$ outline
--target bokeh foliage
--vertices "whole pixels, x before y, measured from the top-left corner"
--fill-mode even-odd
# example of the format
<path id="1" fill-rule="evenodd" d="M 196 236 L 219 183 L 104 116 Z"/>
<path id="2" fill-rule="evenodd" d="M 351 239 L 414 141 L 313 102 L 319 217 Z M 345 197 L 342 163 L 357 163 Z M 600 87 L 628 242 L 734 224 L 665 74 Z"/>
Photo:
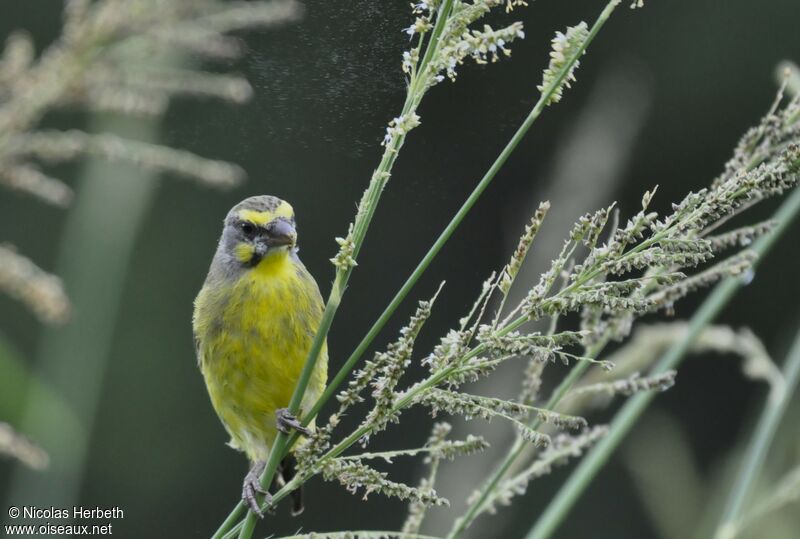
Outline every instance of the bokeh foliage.
<path id="1" fill-rule="evenodd" d="M 189 323 L 192 299 L 203 280 L 225 210 L 248 194 L 271 193 L 292 201 L 298 215 L 303 260 L 326 291 L 331 270 L 328 260 L 335 252 L 331 231 L 343 232 L 374 164 L 384 125 L 403 93 L 398 56 L 406 46 L 407 5 L 358 0 L 350 3 L 308 1 L 304 20 L 290 27 L 246 36 L 246 59 L 223 64 L 254 82 L 254 99 L 242 108 L 181 101 L 165 118 L 161 138 L 209 157 L 237 162 L 250 174 L 245 186 L 224 194 L 183 183 L 160 183 L 134 244 L 113 339 L 79 502 L 88 505 L 119 505 L 126 511 L 125 536 L 143 536 L 158 526 L 159 535 L 206 534 L 220 521 L 239 489 L 245 461 L 224 445 L 225 437 L 209 405 L 195 362 Z M 630 150 L 632 159 L 610 197 L 620 199 L 623 210 L 636 209 L 642 192 L 659 183 L 662 204 L 708 183 L 719 171 L 740 133 L 761 116 L 775 89 L 771 70 L 781 58 L 800 56 L 795 26 L 800 7 L 792 0 L 760 4 L 703 0 L 690 8 L 654 1 L 636 14 L 622 13 L 592 47 L 592 60 L 581 67 L 581 81 L 527 139 L 419 288 L 431 289 L 446 275 L 449 291 L 438 300 L 440 312 L 462 312 L 484 275 L 508 253 L 529 208 L 538 201 L 549 174 L 553 152 L 604 72 L 620 68 L 651 101 L 650 114 Z M 525 20 L 527 38 L 515 49 L 514 60 L 482 74 L 475 66 L 462 70 L 459 85 L 445 86 L 425 104 L 425 123 L 409 142 L 371 233 L 330 341 L 332 365 L 343 359 L 459 204 L 533 102 L 552 29 L 577 22 L 574 12 L 594 12 L 595 2 L 540 3 L 518 13 Z M 746 432 L 751 409 L 764 390 L 741 377 L 734 362 L 692 361 L 686 365 L 679 384 L 659 401 L 659 409 L 677 418 L 690 441 L 701 477 L 715 476 L 740 432 Z M 796 232 L 790 233 L 724 316 L 723 323 L 750 325 L 780 358 L 797 320 L 796 306 L 786 299 L 800 297 L 800 282 L 789 277 L 798 270 Z M 559 536 L 586 536 L 602 518 L 609 537 L 641 537 L 655 534 L 623 460 L 617 458 L 591 489 Z M 66 215 L 5 191 L 0 196 L 0 227 L 5 237 L 47 269 L 55 266 Z M 310 528 L 352 527 L 351 515 L 358 515 L 364 527 L 397 527 L 403 517 L 396 502 L 372 498 L 369 510 L 334 486 L 318 482 L 310 490 L 305 521 Z M 61 13 L 45 0 L 4 3 L 0 8 L 1 35 L 22 26 L 32 32 L 38 49 L 55 37 Z M 15 302 L 0 296 L 0 326 L 22 359 L 36 356 L 41 329 Z M 526 511 L 506 510 L 502 525 L 526 531 L 533 510 L 546 504 L 549 489 L 563 477 L 556 474 L 520 504 Z M 429 425 L 421 414 L 418 429 L 412 420 L 401 436 L 422 443 Z M 51 127 L 67 127 L 87 121 L 82 115 L 64 114 L 47 119 Z M 293 531 L 297 525 L 282 510 L 276 517 L 281 531 Z M 786 462 L 797 457 L 797 432 L 784 447 Z M 77 186 L 78 169 L 66 164 L 59 176 Z M 448 320 L 433 314 L 429 335 L 438 335 Z M 392 335 L 413 306 L 410 302 L 385 335 Z M 11 470 L 0 466 L 0 485 L 7 486 Z M 397 445 L 397 433 L 375 443 Z M 679 307 L 678 315 L 690 313 L 692 300 Z M 417 471 L 399 468 L 411 480 Z"/>

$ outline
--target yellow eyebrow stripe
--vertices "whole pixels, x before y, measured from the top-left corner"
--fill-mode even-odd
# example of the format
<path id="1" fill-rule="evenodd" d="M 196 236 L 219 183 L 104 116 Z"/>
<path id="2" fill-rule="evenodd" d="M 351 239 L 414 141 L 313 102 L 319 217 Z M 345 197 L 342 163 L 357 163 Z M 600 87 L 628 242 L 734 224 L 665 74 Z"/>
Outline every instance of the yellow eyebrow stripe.
<path id="1" fill-rule="evenodd" d="M 294 213 L 292 206 L 285 202 L 283 202 L 273 211 L 265 211 L 261 212 L 253 210 L 241 210 L 238 215 L 240 219 L 259 225 L 265 225 L 272 221 L 276 218 L 281 217 L 288 219 L 293 219 Z"/>

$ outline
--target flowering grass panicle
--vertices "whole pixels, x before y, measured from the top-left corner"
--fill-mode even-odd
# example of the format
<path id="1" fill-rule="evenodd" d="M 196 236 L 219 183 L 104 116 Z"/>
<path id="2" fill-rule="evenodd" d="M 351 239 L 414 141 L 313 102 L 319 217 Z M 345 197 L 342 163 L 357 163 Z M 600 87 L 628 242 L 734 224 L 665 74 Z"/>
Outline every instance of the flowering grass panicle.
<path id="1" fill-rule="evenodd" d="M 500 289 L 505 297 L 508 293 L 523 263 L 539 229 L 550 207 L 550 203 L 546 201 L 540 203 L 530 222 L 526 227 L 510 260 L 501 273 Z"/>
<path id="2" fill-rule="evenodd" d="M 252 95 L 251 85 L 240 76 L 207 72 L 197 68 L 170 67 L 165 59 L 188 56 L 206 59 L 232 59 L 242 53 L 241 41 L 229 34 L 234 31 L 271 26 L 297 18 L 300 5 L 292 0 L 222 3 L 207 1 L 181 0 L 166 2 L 158 0 L 69 0 L 64 1 L 62 34 L 37 56 L 32 36 L 23 30 L 10 33 L 0 56 L 0 186 L 57 207 L 69 207 L 75 195 L 67 182 L 50 175 L 54 165 L 91 156 L 192 179 L 204 185 L 223 188 L 239 184 L 245 173 L 238 165 L 206 158 L 162 144 L 150 144 L 105 133 L 91 133 L 75 129 L 60 131 L 41 128 L 42 120 L 53 111 L 69 109 L 145 118 L 161 116 L 174 98 L 187 96 L 216 98 L 236 104 L 246 102 Z M 24 301 L 46 322 L 64 321 L 69 306 L 60 282 L 11 249 L 0 250 L 0 289 Z"/>
<path id="3" fill-rule="evenodd" d="M 554 82 L 566 64 L 567 60 L 581 48 L 587 39 L 589 30 L 587 24 L 582 21 L 578 25 L 567 28 L 566 32 L 557 32 L 552 41 L 552 49 L 550 53 L 550 62 L 543 74 L 542 84 L 536 87 L 540 92 L 544 92 L 547 87 Z M 557 86 L 555 91 L 549 99 L 546 104 L 558 103 L 562 98 L 564 88 L 570 88 L 572 82 L 576 81 L 574 73 L 580 64 L 578 60 L 569 67 L 566 75 Z"/>
<path id="4" fill-rule="evenodd" d="M 40 470 L 45 468 L 49 461 L 49 457 L 45 450 L 35 444 L 17 432 L 8 424 L 4 422 L 0 422 L 0 455 L 10 457 L 34 469 Z"/>
<path id="5" fill-rule="evenodd" d="M 23 303 L 41 320 L 48 323 L 62 323 L 67 320 L 70 310 L 70 304 L 60 279 L 56 276 L 43 271 L 30 260 L 16 252 L 14 248 L 8 245 L 0 244 L 0 290 Z"/>
<path id="6" fill-rule="evenodd" d="M 610 341 L 626 338 L 638 317 L 660 311 L 672 314 L 679 299 L 724 277 L 746 275 L 755 259 L 746 244 L 771 229 L 769 221 L 719 233 L 718 228 L 756 203 L 794 187 L 798 180 L 798 101 L 777 101 L 760 127 L 746 137 L 722 175 L 707 188 L 689 195 L 663 212 L 654 210 L 656 189 L 643 193 L 641 208 L 625 221 L 614 204 L 579 218 L 537 283 L 516 282 L 540 228 L 547 225 L 548 202 L 540 204 L 505 266 L 487 276 L 465 316 L 454 320 L 430 351 L 420 352 L 417 340 L 434 304 L 423 301 L 396 341 L 355 370 L 355 364 L 422 273 L 533 122 L 547 105 L 558 102 L 574 76 L 578 61 L 620 1 L 610 0 L 592 26 L 582 23 L 556 36 L 540 90 L 542 94 L 526 121 L 400 291 L 303 420 L 307 425 L 350 374 L 346 387 L 338 393 L 339 408 L 297 450 L 298 474 L 272 496 L 273 504 L 316 475 L 343 485 L 350 491 L 376 492 L 409 500 L 409 514 L 401 532 L 371 532 L 396 537 L 420 537 L 427 506 L 446 503 L 433 487 L 443 458 L 471 455 L 488 447 L 486 439 L 469 435 L 459 442 L 446 440 L 450 427 L 438 423 L 423 446 L 385 451 L 350 453 L 359 443 L 365 447 L 375 435 L 400 422 L 408 408 L 423 407 L 431 414 L 503 420 L 518 433 L 504 458 L 470 498 L 466 512 L 455 520 L 446 538 L 455 539 L 477 518 L 525 491 L 529 482 L 583 452 L 603 438 L 607 428 L 591 425 L 579 415 L 590 394 L 623 395 L 667 390 L 674 383 L 675 372 L 649 376 L 637 368 L 616 374 L 613 361 L 599 356 Z M 412 4 L 413 23 L 404 30 L 412 45 L 403 55 L 401 67 L 408 78 L 406 101 L 385 132 L 381 161 L 363 195 L 347 238 L 340 241 L 336 278 L 317 339 L 321 344 L 345 289 L 355 259 L 406 136 L 422 123 L 417 109 L 426 92 L 446 77 L 456 79 L 456 71 L 468 57 L 482 64 L 507 55 L 509 41 L 523 37 L 521 24 L 513 23 L 499 30 L 475 25 L 496 7 L 512 8 L 525 2 L 428 0 Z M 491 376 L 505 364 L 524 363 L 518 399 L 473 394 L 467 384 Z M 417 486 L 409 486 L 366 463 L 420 455 L 430 468 Z M 297 438 L 293 436 L 275 443 L 261 484 L 269 485 L 280 458 Z M 235 510 L 218 532 L 217 538 L 241 527 L 241 537 L 250 537 L 254 524 L 252 513 L 238 526 Z M 542 394 L 544 368 L 549 365 L 559 383 L 548 397 Z M 344 432 L 343 413 L 355 418 L 355 427 Z M 509 291 L 521 287 L 521 300 L 511 304 Z M 299 403 L 305 386 L 302 377 L 292 401 Z M 303 372 L 313 368 L 316 353 L 312 350 Z M 561 400 L 572 394 L 568 413 Z M 596 384 L 590 383 L 599 371 L 604 375 Z M 357 406 L 372 399 L 365 411 Z M 434 297 L 448 293 L 440 287 Z"/>
<path id="7" fill-rule="evenodd" d="M 638 392 L 651 390 L 664 391 L 675 385 L 676 371 L 667 371 L 669 372 L 645 376 L 637 372 L 631 375 L 627 378 L 581 386 L 571 391 L 566 398 L 580 397 L 588 394 L 597 393 L 602 393 L 609 397 L 620 395 L 625 396 L 630 396 Z"/>
<path id="8" fill-rule="evenodd" d="M 576 435 L 560 434 L 554 438 L 552 444 L 541 453 L 536 459 L 520 472 L 506 479 L 495 488 L 487 499 L 481 503 L 478 514 L 482 513 L 497 514 L 497 505 L 510 506 L 514 498 L 525 494 L 530 481 L 551 473 L 553 467 L 566 465 L 570 459 L 578 458 L 598 440 L 607 433 L 607 427 L 602 426 L 595 426 Z M 468 504 L 476 502 L 480 496 L 480 491 L 474 491 L 467 500 Z"/>

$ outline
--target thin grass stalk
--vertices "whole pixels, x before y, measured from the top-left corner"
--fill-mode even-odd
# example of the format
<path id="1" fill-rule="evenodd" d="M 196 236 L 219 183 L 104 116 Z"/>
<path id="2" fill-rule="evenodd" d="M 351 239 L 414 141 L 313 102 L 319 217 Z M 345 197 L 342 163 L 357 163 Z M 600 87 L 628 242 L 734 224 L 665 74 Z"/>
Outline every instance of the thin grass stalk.
<path id="1" fill-rule="evenodd" d="M 618 413 L 610 426 L 609 431 L 587 455 L 573 472 L 527 535 L 527 539 L 544 539 L 549 538 L 569 512 L 573 505 L 639 418 L 656 395 L 645 391 L 630 398 Z M 653 375 L 677 368 L 694 342 L 706 326 L 711 323 L 733 297 L 744 283 L 738 278 L 728 278 L 718 285 L 692 317 L 685 337 L 662 356 L 653 370 Z M 771 232 L 757 241 L 752 248 L 760 261 L 787 230 L 800 211 L 800 189 L 795 188 L 791 195 L 786 199 L 774 216 L 777 225 Z"/>
<path id="2" fill-rule="evenodd" d="M 304 424 L 308 425 L 337 390 L 349 374 L 402 302 L 450 238 L 477 201 L 501 169 L 543 111 L 553 94 L 567 75 L 574 64 L 580 57 L 599 29 L 597 22 L 584 45 L 566 64 L 561 73 L 543 93 L 531 111 L 485 174 L 414 270 L 345 363 L 336 374 L 304 420 Z M 619 2 L 613 1 L 608 4 L 613 7 Z"/>
<path id="3" fill-rule="evenodd" d="M 800 333 L 799 331 L 783 365 L 783 381 L 770 391 L 763 411 L 759 419 L 741 465 L 740 472 L 726 502 L 722 517 L 714 534 L 715 539 L 731 539 L 737 535 L 742 516 L 742 507 L 752 489 L 753 483 L 760 473 L 780 422 L 800 380 Z"/>
<path id="4" fill-rule="evenodd" d="M 386 308 L 327 387 L 304 420 L 304 425 L 308 425 L 332 396 L 349 374 L 410 291 L 458 227 L 532 126 L 538 118 L 549 100 L 599 29 L 596 23 L 585 44 L 566 64 L 563 70 L 550 86 L 546 89 L 529 114 L 475 188 L 414 270 Z M 613 1 L 609 3 L 611 12 L 618 2 Z M 603 21 L 608 18 L 607 14 Z"/>
<path id="5" fill-rule="evenodd" d="M 479 496 L 472 502 L 463 516 L 457 519 L 447 536 L 448 539 L 454 539 L 461 534 L 477 515 L 491 492 L 525 448 L 526 444 L 523 439 L 517 439 L 501 463 L 492 474 L 487 482 L 482 485 Z M 586 39 L 575 55 L 571 58 L 566 67 L 568 70 L 578 60 L 619 4 L 619 0 L 610 0 L 592 26 Z M 553 410 L 567 390 L 576 382 L 589 366 L 589 362 L 580 362 L 573 367 L 568 375 L 556 389 L 545 407 Z M 588 351 L 587 356 L 594 357 L 606 343 L 600 343 Z M 561 73 L 557 81 L 559 85 L 567 73 Z M 535 429 L 538 425 L 538 419 L 531 426 Z"/>
<path id="6" fill-rule="evenodd" d="M 308 425 L 333 395 L 384 326 L 480 197 L 557 91 L 576 63 L 620 2 L 620 0 L 610 0 L 590 30 L 587 38 L 568 60 L 558 74 L 544 90 L 534 107 L 465 202 L 365 336 L 309 412 L 302 419 L 303 425 Z M 352 270 L 350 266 L 346 270 L 338 271 L 330 297 L 323 314 L 323 319 L 290 403 L 289 410 L 294 414 L 298 410 L 322 345 L 329 329 Z M 261 482 L 262 486 L 270 485 L 280 460 L 298 437 L 296 433 L 290 436 L 279 433 L 271 452 Z M 368 212 L 363 229 L 359 230 L 358 221 L 354 236 L 354 259 L 359 251 L 385 182 L 376 189 L 369 188 L 365 197 L 368 201 L 366 208 Z M 421 72 L 432 55 L 453 2 L 446 0 L 442 5 L 424 57 L 416 72 Z M 227 537 L 233 523 L 245 508 L 244 502 L 239 502 L 214 535 L 213 539 Z M 391 169 L 404 137 L 400 137 L 396 149 L 386 151 L 374 179 Z M 246 539 L 252 536 L 256 521 L 254 512 L 249 511 L 239 534 L 240 539 Z M 416 88 L 412 82 L 403 110 L 404 115 L 419 103 L 415 95 Z M 509 326 L 508 330 L 512 331 L 527 321 L 527 317 L 522 317 Z M 342 451 L 354 443 L 360 436 L 354 437 L 356 433 L 344 441 L 354 438 Z M 272 502 L 280 501 L 276 494 Z"/>
<path id="7" fill-rule="evenodd" d="M 347 265 L 337 267 L 335 279 L 324 310 L 320 325 L 312 344 L 288 407 L 290 413 L 297 416 L 310 379 L 340 303 L 354 266 Z M 368 187 L 356 218 L 353 230 L 353 260 L 358 256 L 381 195 L 389 177 L 389 172 L 392 168 L 405 139 L 405 134 L 393 139 L 392 144 L 385 149 L 380 163 Z M 287 434 L 279 432 L 270 452 L 268 460 L 260 481 L 263 488 L 267 488 L 271 485 L 279 464 L 290 445 Z M 454 0 L 445 0 L 440 8 L 439 14 L 424 57 L 417 71 L 421 73 L 438 47 L 438 41 Z M 421 99 L 416 84 L 419 79 L 415 79 L 408 91 L 402 111 L 403 116 L 416 107 Z M 256 522 L 256 514 L 249 510 L 239 535 L 240 539 L 249 539 L 252 535 Z M 234 513 L 241 513 L 245 505 L 241 501 L 216 532 L 214 537 L 225 533 L 225 527 L 235 520 Z"/>

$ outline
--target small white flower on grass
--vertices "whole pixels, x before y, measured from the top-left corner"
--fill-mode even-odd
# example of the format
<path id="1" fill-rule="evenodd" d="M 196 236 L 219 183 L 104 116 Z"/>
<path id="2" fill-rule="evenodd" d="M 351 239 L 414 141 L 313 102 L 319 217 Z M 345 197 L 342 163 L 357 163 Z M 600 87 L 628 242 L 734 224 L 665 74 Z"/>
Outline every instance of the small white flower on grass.
<path id="1" fill-rule="evenodd" d="M 403 54 L 402 68 L 403 72 L 407 74 L 411 74 L 419 60 L 419 53 L 418 49 L 413 49 L 410 51 L 404 51 Z"/>
<path id="2" fill-rule="evenodd" d="M 573 72 L 580 66 L 577 58 L 570 66 L 570 61 L 578 52 L 588 37 L 588 26 L 584 21 L 575 26 L 567 28 L 566 33 L 558 32 L 552 41 L 552 49 L 550 53 L 550 62 L 548 68 L 544 71 L 542 84 L 536 88 L 543 93 L 550 91 L 552 84 L 555 88 L 549 98 L 547 104 L 557 103 L 561 100 L 564 87 L 571 88 L 571 82 L 576 80 Z M 567 68 L 567 73 L 562 78 L 562 73 Z"/>
<path id="3" fill-rule="evenodd" d="M 409 113 L 395 118 L 388 124 L 382 144 L 383 146 L 387 146 L 391 145 L 396 137 L 405 135 L 414 128 L 420 125 L 420 117 L 414 112 Z"/>
<path id="4" fill-rule="evenodd" d="M 432 28 L 430 21 L 427 17 L 421 16 L 422 17 L 417 17 L 413 24 L 403 30 L 406 34 L 412 37 L 416 34 L 422 34 L 428 31 Z"/>
<path id="5" fill-rule="evenodd" d="M 435 0 L 422 0 L 412 5 L 412 13 L 419 14 L 426 12 L 429 14 L 433 14 L 438 6 L 439 2 Z"/>
<path id="6" fill-rule="evenodd" d="M 506 12 L 508 13 L 512 11 L 516 7 L 522 6 L 524 7 L 528 6 L 528 2 L 524 0 L 507 0 L 506 5 Z"/>

